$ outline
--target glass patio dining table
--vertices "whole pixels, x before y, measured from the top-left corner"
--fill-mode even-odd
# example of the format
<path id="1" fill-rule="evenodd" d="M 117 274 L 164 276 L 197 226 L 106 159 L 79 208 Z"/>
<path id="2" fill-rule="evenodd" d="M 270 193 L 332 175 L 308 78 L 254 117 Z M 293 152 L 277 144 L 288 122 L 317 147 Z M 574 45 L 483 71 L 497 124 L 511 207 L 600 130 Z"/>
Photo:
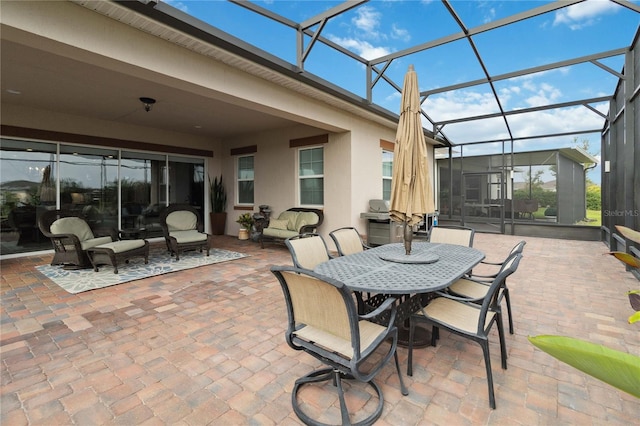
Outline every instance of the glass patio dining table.
<path id="1" fill-rule="evenodd" d="M 399 344 L 408 345 L 408 328 L 406 323 L 410 315 L 421 307 L 431 297 L 430 293 L 446 288 L 472 269 L 485 258 L 484 253 L 475 248 L 458 245 L 413 241 L 411 254 L 406 256 L 403 242 L 383 245 L 357 253 L 332 259 L 317 266 L 315 272 L 342 282 L 352 290 L 371 295 L 360 308 L 366 311 L 377 307 L 383 300 L 391 295 L 399 299 L 396 323 L 400 335 Z M 417 335 L 414 346 L 426 346 L 431 339 L 426 329 Z"/>

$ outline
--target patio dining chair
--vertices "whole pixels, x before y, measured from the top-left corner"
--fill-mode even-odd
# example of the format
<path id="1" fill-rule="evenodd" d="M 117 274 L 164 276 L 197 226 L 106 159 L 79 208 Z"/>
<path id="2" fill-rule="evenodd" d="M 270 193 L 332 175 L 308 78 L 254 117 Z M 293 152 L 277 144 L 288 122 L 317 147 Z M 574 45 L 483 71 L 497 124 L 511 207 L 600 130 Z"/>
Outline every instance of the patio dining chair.
<path id="1" fill-rule="evenodd" d="M 416 324 L 423 323 L 433 326 L 432 339 L 432 346 L 435 346 L 441 328 L 465 338 L 471 339 L 481 345 L 483 353 L 487 377 L 490 407 L 496 409 L 490 358 L 488 335 L 494 323 L 497 325 L 500 342 L 502 368 L 507 369 L 507 360 L 503 324 L 499 307 L 498 295 L 507 277 L 515 272 L 517 268 L 522 255 L 517 253 L 507 261 L 493 280 L 485 296 L 481 299 L 459 297 L 443 292 L 437 292 L 437 297 L 426 306 L 410 316 L 410 323 L 408 357 L 408 375 L 413 376 L 412 362 L 413 358 L 413 341 Z"/>
<path id="2" fill-rule="evenodd" d="M 492 274 L 470 274 L 452 284 L 447 290 L 454 295 L 479 299 L 485 296 L 489 288 L 491 281 L 498 275 L 499 270 Z M 503 299 L 505 300 L 507 309 L 509 328 L 509 333 L 514 334 L 512 311 L 509 290 L 505 280 L 504 284 L 500 291 L 498 298 L 500 307 Z M 526 241 L 521 241 L 512 248 L 505 259 L 501 262 L 492 262 L 484 260 L 480 264 L 502 267 L 513 255 L 522 254 Z"/>
<path id="3" fill-rule="evenodd" d="M 369 246 L 365 244 L 359 232 L 354 227 L 343 227 L 330 232 L 329 234 L 336 246 L 339 256 L 343 256 L 360 252 L 370 248 Z"/>
<path id="4" fill-rule="evenodd" d="M 428 233 L 427 238 L 428 242 L 435 243 L 441 243 L 461 245 L 471 247 L 473 246 L 473 242 L 475 231 L 473 228 L 461 226 L 446 225 L 448 226 L 432 226 Z"/>
<path id="5" fill-rule="evenodd" d="M 354 380 L 367 384 L 375 394 L 363 393 L 367 398 L 377 399 L 377 404 L 370 415 L 367 409 L 366 419 L 355 419 L 354 425 L 372 425 L 381 415 L 384 403 L 382 389 L 373 381 L 390 359 L 394 358 L 402 394 L 408 394 L 401 375 L 397 353 L 398 330 L 394 324 L 396 315 L 395 298 L 390 298 L 374 312 L 364 316 L 357 313 L 351 290 L 341 282 L 315 273 L 306 269 L 287 266 L 275 266 L 270 269 L 281 284 L 288 312 L 288 325 L 285 335 L 288 344 L 292 349 L 304 351 L 329 367 L 313 371 L 296 380 L 292 392 L 292 405 L 295 413 L 305 424 L 318 425 L 324 424 L 312 418 L 302 409 L 304 405 L 299 402 L 298 394 L 303 387 L 314 386 L 324 390 L 323 382 L 327 382 L 337 390 L 342 424 L 352 424 L 352 417 L 362 411 L 362 407 L 349 411 L 344 393 L 354 389 L 357 401 L 362 398 L 362 394 L 351 386 L 343 388 L 343 380 Z M 369 321 L 370 317 L 387 310 L 391 311 L 387 323 L 382 325 Z"/>
<path id="6" fill-rule="evenodd" d="M 285 243 L 291 255 L 294 266 L 305 269 L 312 270 L 319 264 L 329 260 L 333 257 L 329 252 L 325 241 L 319 234 L 309 233 L 301 234 L 285 239 Z"/>

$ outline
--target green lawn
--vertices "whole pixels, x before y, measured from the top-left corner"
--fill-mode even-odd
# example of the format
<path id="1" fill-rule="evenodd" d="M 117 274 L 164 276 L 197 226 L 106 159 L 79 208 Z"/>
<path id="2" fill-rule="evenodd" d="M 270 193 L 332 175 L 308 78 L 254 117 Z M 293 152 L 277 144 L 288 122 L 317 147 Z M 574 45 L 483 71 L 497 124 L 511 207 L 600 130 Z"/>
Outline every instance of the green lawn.
<path id="1" fill-rule="evenodd" d="M 576 223 L 576 225 L 580 225 L 597 226 L 597 227 L 601 226 L 601 210 L 587 210 L 587 219 Z M 545 217 L 544 213 L 547 207 L 542 207 L 534 213 L 534 217 L 538 219 L 544 219 Z"/>

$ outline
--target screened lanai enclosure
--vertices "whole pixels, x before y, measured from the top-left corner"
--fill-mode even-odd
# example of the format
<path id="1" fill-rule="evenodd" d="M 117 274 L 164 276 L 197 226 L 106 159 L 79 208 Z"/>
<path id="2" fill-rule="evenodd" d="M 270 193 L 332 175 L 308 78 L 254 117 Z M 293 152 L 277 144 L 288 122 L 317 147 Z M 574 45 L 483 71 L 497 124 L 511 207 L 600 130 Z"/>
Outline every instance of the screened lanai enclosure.
<path id="1" fill-rule="evenodd" d="M 517 224 L 532 224 L 536 223 L 572 225 L 583 224 L 590 225 L 587 216 L 587 175 L 597 163 L 597 159 L 578 148 L 560 148 L 562 149 L 476 156 L 458 156 L 437 160 L 437 198 L 441 220 L 454 221 L 488 232 L 510 233 Z"/>

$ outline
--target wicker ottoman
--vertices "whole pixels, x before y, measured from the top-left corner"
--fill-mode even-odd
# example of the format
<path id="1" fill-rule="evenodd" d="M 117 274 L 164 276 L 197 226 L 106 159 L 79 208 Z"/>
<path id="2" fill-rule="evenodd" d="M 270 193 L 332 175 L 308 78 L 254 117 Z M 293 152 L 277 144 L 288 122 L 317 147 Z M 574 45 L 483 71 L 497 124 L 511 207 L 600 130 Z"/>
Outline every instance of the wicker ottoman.
<path id="1" fill-rule="evenodd" d="M 114 273 L 118 274 L 118 263 L 124 261 L 126 264 L 132 257 L 144 257 L 146 265 L 148 262 L 149 244 L 147 240 L 141 239 L 135 240 L 127 240 L 117 241 L 96 246 L 87 250 L 88 256 L 96 273 L 99 265 L 110 265 L 114 267 Z"/>

